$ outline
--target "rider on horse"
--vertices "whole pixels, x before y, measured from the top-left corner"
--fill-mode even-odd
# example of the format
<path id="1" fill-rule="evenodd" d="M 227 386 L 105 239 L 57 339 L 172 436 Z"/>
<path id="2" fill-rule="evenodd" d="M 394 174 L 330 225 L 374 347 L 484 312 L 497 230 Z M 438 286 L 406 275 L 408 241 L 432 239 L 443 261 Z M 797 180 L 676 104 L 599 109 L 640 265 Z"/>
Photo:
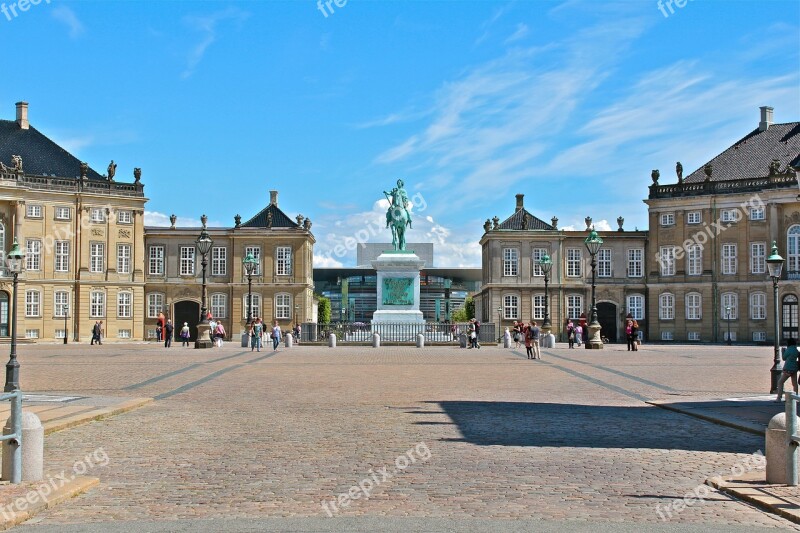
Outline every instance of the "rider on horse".
<path id="1" fill-rule="evenodd" d="M 397 187 L 392 189 L 391 193 L 384 191 L 384 193 L 390 201 L 390 205 L 386 215 L 387 228 L 391 225 L 393 218 L 393 207 L 400 207 L 406 212 L 407 223 L 408 227 L 412 227 L 411 224 L 412 220 L 408 208 L 409 201 L 406 190 L 404 188 L 404 183 L 402 179 L 397 179 Z"/>

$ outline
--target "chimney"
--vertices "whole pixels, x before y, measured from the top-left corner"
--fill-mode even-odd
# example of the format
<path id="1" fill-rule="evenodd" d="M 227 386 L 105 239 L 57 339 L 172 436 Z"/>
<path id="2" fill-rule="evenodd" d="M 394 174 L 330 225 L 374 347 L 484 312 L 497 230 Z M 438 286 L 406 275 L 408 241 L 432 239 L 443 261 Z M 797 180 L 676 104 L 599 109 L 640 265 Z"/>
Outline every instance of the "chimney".
<path id="1" fill-rule="evenodd" d="M 760 106 L 761 114 L 761 120 L 759 124 L 759 131 L 766 131 L 773 123 L 773 108 L 768 106 Z"/>
<path id="2" fill-rule="evenodd" d="M 276 190 L 271 190 L 270 193 L 270 204 L 276 206 L 274 207 L 278 207 L 278 191 Z"/>
<path id="3" fill-rule="evenodd" d="M 28 114 L 28 103 L 22 101 L 16 103 L 16 121 L 20 129 L 26 130 L 29 129 Z"/>
<path id="4" fill-rule="evenodd" d="M 516 194 L 516 211 L 518 211 L 524 208 L 524 205 L 523 201 L 524 197 L 524 194 Z"/>

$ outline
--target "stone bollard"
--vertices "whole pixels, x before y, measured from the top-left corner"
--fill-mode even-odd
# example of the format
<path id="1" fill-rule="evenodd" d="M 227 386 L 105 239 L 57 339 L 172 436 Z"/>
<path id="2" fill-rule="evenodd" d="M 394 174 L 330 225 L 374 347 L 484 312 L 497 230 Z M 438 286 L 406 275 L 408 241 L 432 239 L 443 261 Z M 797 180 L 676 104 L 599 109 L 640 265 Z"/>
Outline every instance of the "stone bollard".
<path id="1" fill-rule="evenodd" d="M 374 333 L 373 336 L 372 343 L 372 347 L 375 348 L 379 348 L 381 343 L 380 339 L 380 335 L 378 333 Z"/>
<path id="2" fill-rule="evenodd" d="M 331 333 L 329 336 L 329 340 L 328 345 L 331 348 L 335 348 L 337 343 L 337 339 L 335 334 Z"/>
<path id="3" fill-rule="evenodd" d="M 460 348 L 467 348 L 467 336 L 464 332 L 459 335 L 459 344 Z"/>
<path id="4" fill-rule="evenodd" d="M 39 417 L 31 412 L 23 411 L 22 418 L 22 481 L 39 481 L 43 479 L 43 464 L 44 430 Z M 2 465 L 3 479 L 7 481 L 10 472 L 13 455 L 10 450 L 11 444 L 7 441 L 3 441 L 3 458 Z M 13 434 L 13 428 L 9 417 L 3 430 L 4 435 Z"/>
<path id="5" fill-rule="evenodd" d="M 419 348 L 423 348 L 425 344 L 425 338 L 423 334 L 418 334 L 416 340 L 416 347 Z"/>
<path id="6" fill-rule="evenodd" d="M 786 417 L 785 412 L 775 415 L 769 422 L 766 434 L 765 445 L 766 469 L 766 482 L 769 484 L 780 484 L 785 485 L 788 479 L 787 474 L 787 454 L 788 444 L 786 426 Z M 800 420 L 798 420 L 798 425 L 800 428 Z"/>
<path id="7" fill-rule="evenodd" d="M 248 348 L 249 346 L 249 335 L 248 333 L 244 333 L 242 334 L 241 343 L 241 347 L 244 348 Z"/>
<path id="8" fill-rule="evenodd" d="M 507 332 L 503 337 L 503 347 L 507 349 L 511 348 L 511 339 L 510 335 Z"/>
<path id="9" fill-rule="evenodd" d="M 286 349 L 287 348 L 292 348 L 293 344 L 293 336 L 291 333 L 287 333 L 284 337 L 284 341 Z"/>

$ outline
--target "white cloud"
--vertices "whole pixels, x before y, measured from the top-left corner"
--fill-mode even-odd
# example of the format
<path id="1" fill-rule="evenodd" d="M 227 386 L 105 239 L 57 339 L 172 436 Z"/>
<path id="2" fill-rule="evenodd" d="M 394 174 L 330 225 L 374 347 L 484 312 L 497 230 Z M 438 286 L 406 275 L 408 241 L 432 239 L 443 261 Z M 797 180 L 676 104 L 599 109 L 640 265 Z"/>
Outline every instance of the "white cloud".
<path id="1" fill-rule="evenodd" d="M 317 254 L 314 254 L 313 259 L 313 268 L 336 268 L 343 267 L 343 263 L 331 257 Z"/>
<path id="2" fill-rule="evenodd" d="M 51 16 L 58 21 L 64 24 L 68 28 L 70 37 L 74 39 L 84 33 L 85 29 L 84 25 L 78 18 L 74 11 L 65 5 L 59 5 L 52 8 L 51 12 Z"/>
<path id="3" fill-rule="evenodd" d="M 576 221 L 568 225 L 558 228 L 566 231 L 586 231 L 585 221 Z M 611 224 L 607 220 L 603 219 L 604 220 L 594 221 L 591 223 L 595 230 L 600 231 L 612 231 Z"/>
<path id="4" fill-rule="evenodd" d="M 201 33 L 201 39 L 189 52 L 187 60 L 187 66 L 182 75 L 183 78 L 188 78 L 193 74 L 196 68 L 202 60 L 209 47 L 217 40 L 218 34 L 218 27 L 221 22 L 232 21 L 238 25 L 240 25 L 249 17 L 249 13 L 235 7 L 230 7 L 226 9 L 209 15 L 201 16 L 187 16 L 184 20 L 191 28 Z"/>
<path id="5" fill-rule="evenodd" d="M 507 44 L 523 39 L 529 32 L 529 28 L 526 24 L 522 23 L 518 23 L 515 32 L 505 40 L 506 45 Z"/>

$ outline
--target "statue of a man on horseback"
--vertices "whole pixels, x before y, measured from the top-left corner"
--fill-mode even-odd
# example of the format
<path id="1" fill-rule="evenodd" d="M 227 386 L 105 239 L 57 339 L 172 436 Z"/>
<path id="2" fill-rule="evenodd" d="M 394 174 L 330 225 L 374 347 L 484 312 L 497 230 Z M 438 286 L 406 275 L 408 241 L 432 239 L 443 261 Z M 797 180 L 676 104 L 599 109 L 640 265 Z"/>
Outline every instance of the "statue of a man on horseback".
<path id="1" fill-rule="evenodd" d="M 383 191 L 390 204 L 386 216 L 387 228 L 391 228 L 393 237 L 392 243 L 395 249 L 401 251 L 405 251 L 405 227 L 411 228 L 412 219 L 408 207 L 410 202 L 402 179 L 397 179 L 397 187 L 393 188 L 391 192 Z"/>

